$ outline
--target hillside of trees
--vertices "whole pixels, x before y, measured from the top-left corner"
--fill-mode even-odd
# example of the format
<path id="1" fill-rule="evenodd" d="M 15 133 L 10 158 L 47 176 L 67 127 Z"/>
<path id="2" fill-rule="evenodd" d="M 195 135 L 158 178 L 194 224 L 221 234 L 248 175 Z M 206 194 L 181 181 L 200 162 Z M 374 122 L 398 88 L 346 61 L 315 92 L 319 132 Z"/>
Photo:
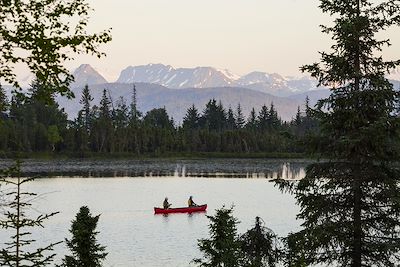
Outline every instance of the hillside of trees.
<path id="1" fill-rule="evenodd" d="M 91 104 L 93 99 L 88 85 L 84 88 L 80 97 L 81 108 L 76 119 L 71 121 L 53 98 L 45 97 L 43 91 L 48 90 L 38 82 L 34 82 L 26 95 L 13 95 L 11 99 L 7 99 L 4 90 L 0 89 L 0 109 L 1 113 L 0 134 L 0 150 L 5 156 L 9 153 L 34 153 L 38 152 L 61 153 L 77 156 L 85 156 L 97 154 L 158 155 L 173 153 L 299 153 L 305 153 L 304 140 L 309 134 L 318 130 L 317 124 L 313 117 L 307 99 L 304 113 L 299 108 L 297 115 L 289 122 L 282 121 L 273 104 L 265 105 L 257 112 L 254 107 L 249 117 L 245 119 L 240 105 L 233 108 L 226 108 L 217 100 L 211 99 L 202 110 L 198 110 L 194 105 L 188 109 L 181 125 L 176 124 L 163 107 L 154 109 L 142 114 L 136 107 L 136 88 L 132 88 L 131 99 L 119 98 L 114 105 L 105 89 L 99 106 Z"/>

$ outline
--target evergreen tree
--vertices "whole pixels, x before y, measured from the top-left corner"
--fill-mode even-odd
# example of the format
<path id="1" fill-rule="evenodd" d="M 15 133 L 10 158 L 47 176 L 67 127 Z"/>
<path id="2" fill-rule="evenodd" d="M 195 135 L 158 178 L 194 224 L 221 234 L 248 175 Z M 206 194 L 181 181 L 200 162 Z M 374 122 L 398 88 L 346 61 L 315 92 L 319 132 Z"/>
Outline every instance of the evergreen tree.
<path id="1" fill-rule="evenodd" d="M 169 116 L 165 108 L 160 108 L 156 109 L 153 109 L 146 113 L 146 114 L 143 120 L 146 125 L 154 128 L 167 129 L 171 130 L 174 129 L 174 123 L 172 119 Z"/>
<path id="2" fill-rule="evenodd" d="M 82 94 L 80 102 L 79 102 L 82 106 L 82 108 L 80 112 L 80 116 L 82 117 L 83 128 L 88 132 L 90 128 L 90 124 L 92 119 L 91 116 L 91 101 L 93 101 L 93 97 L 91 95 L 88 85 L 85 85 L 85 86 L 82 91 Z"/>
<path id="3" fill-rule="evenodd" d="M 202 120 L 203 124 L 210 130 L 217 131 L 221 131 L 225 128 L 226 120 L 226 113 L 220 101 L 217 105 L 217 101 L 215 99 L 211 99 L 206 105 L 206 107 L 203 113 Z"/>
<path id="4" fill-rule="evenodd" d="M 263 105 L 259 113 L 258 118 L 258 128 L 261 130 L 265 130 L 269 128 L 270 126 L 270 112 L 266 106 L 267 105 Z"/>
<path id="5" fill-rule="evenodd" d="M 243 257 L 241 266 L 246 267 L 268 267 L 277 266 L 280 256 L 277 240 L 276 236 L 272 230 L 264 226 L 263 225 L 259 217 L 256 217 L 255 224 L 253 228 L 249 230 L 240 237 L 242 256 Z"/>
<path id="6" fill-rule="evenodd" d="M 210 238 L 208 239 L 201 239 L 198 243 L 199 249 L 204 253 L 204 258 L 195 259 L 194 262 L 204 267 L 235 267 L 239 266 L 240 258 L 240 243 L 237 234 L 237 219 L 232 216 L 233 208 L 227 209 L 223 207 L 223 208 L 216 210 L 216 214 L 213 216 L 207 216 L 211 221 L 209 226 Z"/>
<path id="7" fill-rule="evenodd" d="M 136 86 L 137 85 L 133 84 L 132 91 L 132 96 L 130 108 L 130 115 L 129 113 L 130 121 L 131 125 L 137 125 L 142 115 L 140 111 L 138 111 L 137 104 L 137 91 Z"/>
<path id="8" fill-rule="evenodd" d="M 256 129 L 258 124 L 256 112 L 254 108 L 252 108 L 251 112 L 248 119 L 246 126 L 246 128 L 254 130 Z"/>
<path id="9" fill-rule="evenodd" d="M 295 126 L 299 127 L 300 126 L 302 122 L 302 119 L 300 107 L 299 105 L 298 107 L 295 119 L 294 118 L 294 122 Z"/>
<path id="10" fill-rule="evenodd" d="M 336 1 L 329 0 L 322 0 L 320 6 L 322 11 L 336 17 L 333 27 L 323 27 L 323 32 L 333 35 L 334 44 L 331 53 L 322 53 L 322 64 L 318 63 L 303 67 L 303 71 L 308 71 L 323 85 L 332 87 L 331 96 L 319 102 L 315 112 L 321 122 L 321 131 L 316 148 L 329 161 L 313 164 L 307 170 L 306 177 L 297 184 L 294 189 L 301 211 L 298 217 L 304 221 L 303 230 L 293 236 L 294 244 L 301 244 L 307 264 L 322 264 L 357 267 L 366 266 L 396 266 L 400 259 L 400 172 L 392 164 L 397 161 L 399 154 L 399 118 L 396 113 L 399 102 L 399 94 L 393 89 L 393 85 L 385 78 L 385 74 L 394 67 L 399 65 L 400 61 L 384 61 L 382 57 L 376 55 L 384 46 L 390 44 L 388 40 L 381 41 L 376 39 L 377 33 L 391 26 L 400 24 L 400 2 L 390 0 L 377 3 L 366 0 Z"/>
<path id="11" fill-rule="evenodd" d="M 7 111 L 9 106 L 8 99 L 6 95 L 6 93 L 0 82 L 0 119 L 1 121 L 1 117 L 4 116 Z"/>
<path id="12" fill-rule="evenodd" d="M 268 124 L 271 128 L 276 129 L 281 124 L 279 119 L 278 114 L 272 101 L 270 107 L 269 111 Z"/>
<path id="13" fill-rule="evenodd" d="M 184 129 L 192 130 L 194 129 L 198 129 L 200 125 L 199 126 L 200 120 L 200 116 L 197 109 L 193 104 L 187 111 L 185 116 L 183 119 L 183 123 L 182 125 Z"/>
<path id="14" fill-rule="evenodd" d="M 72 254 L 71 256 L 66 256 L 63 260 L 62 266 L 69 267 L 98 267 L 102 266 L 101 263 L 106 257 L 108 253 L 105 252 L 105 246 L 101 246 L 96 239 L 97 232 L 96 229 L 100 215 L 92 216 L 88 207 L 82 206 L 77 214 L 75 219 L 72 223 L 70 231 L 73 237 L 70 240 L 66 239 L 66 243 Z"/>
<path id="15" fill-rule="evenodd" d="M 104 152 L 112 150 L 113 138 L 113 125 L 111 107 L 111 100 L 108 98 L 106 89 L 104 89 L 98 110 L 98 114 L 94 131 L 95 130 L 97 134 L 97 148 L 99 152 Z"/>
<path id="16" fill-rule="evenodd" d="M 310 102 L 309 104 L 310 101 L 308 96 L 307 94 L 305 101 L 305 109 L 306 117 L 311 117 L 311 111 L 312 113 L 311 109 L 312 110 L 310 106 Z"/>
<path id="17" fill-rule="evenodd" d="M 241 129 L 245 126 L 246 122 L 244 117 L 240 103 L 239 103 L 237 107 L 236 114 L 236 118 L 235 116 L 237 128 Z"/>
<path id="18" fill-rule="evenodd" d="M 107 95 L 107 90 L 105 89 L 103 89 L 102 97 L 100 101 L 99 110 L 99 118 L 106 119 L 111 119 L 112 112 L 111 111 L 111 101 Z"/>
<path id="19" fill-rule="evenodd" d="M 117 100 L 116 105 L 115 112 L 114 114 L 113 121 L 117 130 L 119 129 L 123 129 L 128 126 L 129 120 L 129 109 L 123 96 L 122 96 Z"/>
<path id="20" fill-rule="evenodd" d="M 52 251 L 54 247 L 61 242 L 50 244 L 43 248 L 31 249 L 35 242 L 31 237 L 31 233 L 29 229 L 36 227 L 43 227 L 44 222 L 58 213 L 42 214 L 34 218 L 27 215 L 27 211 L 32 205 L 30 200 L 35 198 L 37 194 L 29 192 L 24 192 L 22 187 L 27 183 L 33 180 L 32 178 L 22 179 L 21 174 L 20 162 L 18 160 L 15 165 L 4 171 L 1 174 L 0 182 L 16 188 L 6 195 L 10 198 L 9 202 L 3 203 L 2 209 L 4 217 L 0 219 L 0 227 L 12 232 L 11 240 L 4 243 L 6 247 L 0 250 L 0 265 L 12 267 L 35 266 L 48 266 L 54 259 L 55 255 Z M 13 176 L 17 179 L 8 179 L 3 177 Z"/>
<path id="21" fill-rule="evenodd" d="M 236 129 L 237 128 L 236 121 L 233 111 L 229 106 L 229 108 L 227 114 L 227 122 L 226 120 L 227 129 L 232 130 Z"/>

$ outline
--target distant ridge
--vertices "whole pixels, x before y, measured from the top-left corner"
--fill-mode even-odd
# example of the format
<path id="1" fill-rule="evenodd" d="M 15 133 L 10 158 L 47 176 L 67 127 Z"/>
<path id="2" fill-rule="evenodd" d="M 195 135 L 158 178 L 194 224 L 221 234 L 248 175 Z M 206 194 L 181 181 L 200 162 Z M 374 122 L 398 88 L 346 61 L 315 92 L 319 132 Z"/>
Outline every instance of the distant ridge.
<path id="1" fill-rule="evenodd" d="M 269 107 L 272 102 L 283 120 L 290 120 L 295 115 L 298 106 L 304 105 L 304 99 L 294 99 L 275 96 L 261 92 L 239 87 L 220 87 L 204 88 L 200 90 L 198 88 L 174 89 L 170 89 L 160 85 L 145 83 L 135 83 L 137 91 L 137 103 L 140 111 L 146 112 L 154 108 L 158 108 L 165 107 L 169 114 L 177 123 L 181 123 L 184 116 L 188 108 L 193 104 L 202 112 L 207 102 L 211 99 L 215 99 L 222 102 L 225 108 L 231 107 L 234 111 L 240 102 L 244 114 L 248 116 L 253 107 L 258 112 L 264 104 Z M 132 92 L 132 84 L 124 83 L 109 83 L 88 86 L 94 99 L 92 105 L 98 105 L 101 98 L 103 89 L 106 89 L 114 102 L 122 96 L 126 101 L 130 101 Z M 76 98 L 70 100 L 59 96 L 57 100 L 69 115 L 70 118 L 75 118 L 78 111 L 82 108 L 79 102 L 82 90 L 81 86 L 73 89 Z"/>

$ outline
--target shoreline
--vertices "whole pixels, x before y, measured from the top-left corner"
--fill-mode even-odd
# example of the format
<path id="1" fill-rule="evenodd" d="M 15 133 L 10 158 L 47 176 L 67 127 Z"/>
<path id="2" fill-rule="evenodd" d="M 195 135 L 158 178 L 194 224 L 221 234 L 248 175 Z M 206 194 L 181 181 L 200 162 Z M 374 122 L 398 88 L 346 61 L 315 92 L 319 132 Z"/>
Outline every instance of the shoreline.
<path id="1" fill-rule="evenodd" d="M 185 159 L 315 159 L 315 157 L 305 153 L 271 152 L 249 153 L 236 153 L 214 152 L 199 152 L 159 153 L 151 153 L 139 155 L 131 153 L 60 153 L 38 152 L 29 153 L 25 152 L 20 152 L 16 153 L 10 152 L 0 152 L 0 160 L 14 160 L 18 159 L 23 160 L 36 159 L 47 160 L 58 159 L 56 160 L 65 159 L 90 159 L 94 160 L 109 159 L 121 160 L 132 159 L 142 160 L 151 159 L 158 160 Z"/>

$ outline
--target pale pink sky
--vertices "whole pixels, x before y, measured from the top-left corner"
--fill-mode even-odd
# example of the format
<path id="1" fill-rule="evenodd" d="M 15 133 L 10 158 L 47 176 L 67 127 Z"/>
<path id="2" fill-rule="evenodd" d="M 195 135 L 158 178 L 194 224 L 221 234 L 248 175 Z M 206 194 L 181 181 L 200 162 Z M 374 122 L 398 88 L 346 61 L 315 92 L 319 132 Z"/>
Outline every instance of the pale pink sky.
<path id="1" fill-rule="evenodd" d="M 110 81 L 116 80 L 121 70 L 130 65 L 138 65 L 152 63 L 161 63 L 179 67 L 212 66 L 219 68 L 228 69 L 237 74 L 244 74 L 255 70 L 279 73 L 283 75 L 299 75 L 299 66 L 317 61 L 319 57 L 317 51 L 328 50 L 331 38 L 321 33 L 319 25 L 328 23 L 332 20 L 328 15 L 322 14 L 318 8 L 319 0 L 113 0 L 88 0 L 94 10 L 89 25 L 90 31 L 97 31 L 112 27 L 113 41 L 101 48 L 109 55 L 99 60 L 88 56 L 80 56 L 73 62 L 66 63 L 72 70 L 82 63 L 89 63 L 102 73 Z M 386 32 L 383 36 L 392 39 L 393 46 L 385 50 L 384 57 L 400 59 L 400 27 Z"/>

